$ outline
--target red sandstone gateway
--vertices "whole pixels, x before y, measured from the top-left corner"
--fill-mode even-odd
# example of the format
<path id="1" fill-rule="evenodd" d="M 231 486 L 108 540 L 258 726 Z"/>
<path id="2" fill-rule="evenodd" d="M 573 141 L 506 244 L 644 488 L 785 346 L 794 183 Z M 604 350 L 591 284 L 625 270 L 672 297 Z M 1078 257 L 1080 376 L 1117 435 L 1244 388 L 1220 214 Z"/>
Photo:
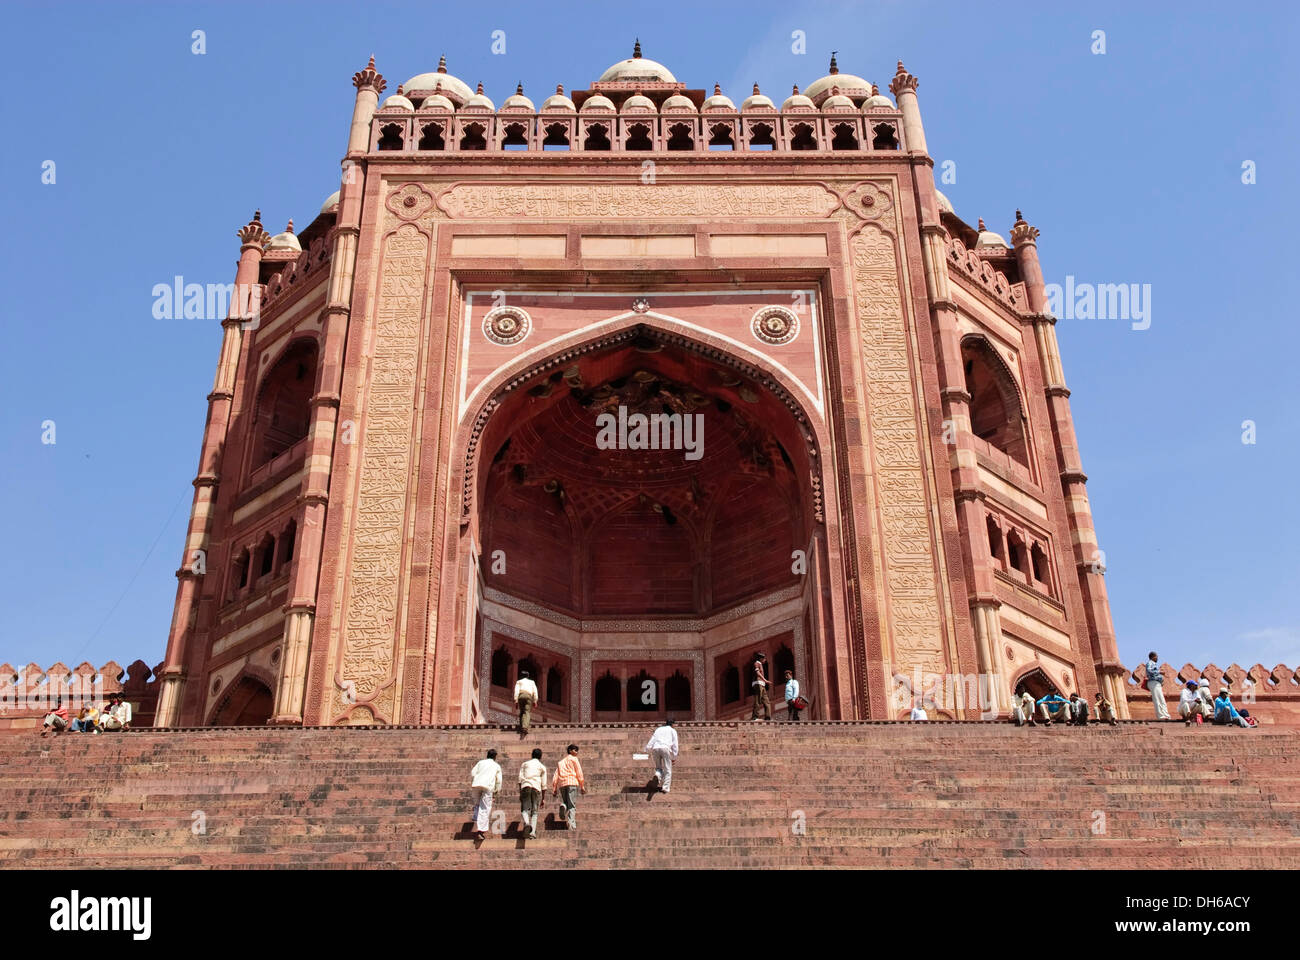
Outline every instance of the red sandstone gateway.
<path id="1" fill-rule="evenodd" d="M 1127 717 L 1126 670 L 1119 663 L 1056 338 L 1036 253 L 1038 231 L 1017 214 L 1009 239 L 967 224 L 935 187 L 913 78 L 899 62 L 887 97 L 863 78 L 831 71 L 778 106 L 756 89 L 742 102 L 688 87 L 638 49 L 585 90 L 533 102 L 519 89 L 499 107 L 439 66 L 378 102 L 387 85 L 372 62 L 359 73 L 342 185 L 305 229 L 270 237 L 257 216 L 244 228 L 236 284 L 263 284 L 258 322 L 226 319 L 162 681 L 157 724 L 376 724 L 508 722 L 518 669 L 538 678 L 540 721 L 726 719 L 749 714 L 743 664 L 763 650 L 778 677 L 791 668 L 821 720 L 896 717 L 919 676 L 986 676 L 998 711 L 1017 685 L 1105 693 Z M 597 444 L 599 416 L 633 414 L 699 418 L 702 454 Z M 979 717 L 979 707 L 939 704 L 939 716 Z"/>

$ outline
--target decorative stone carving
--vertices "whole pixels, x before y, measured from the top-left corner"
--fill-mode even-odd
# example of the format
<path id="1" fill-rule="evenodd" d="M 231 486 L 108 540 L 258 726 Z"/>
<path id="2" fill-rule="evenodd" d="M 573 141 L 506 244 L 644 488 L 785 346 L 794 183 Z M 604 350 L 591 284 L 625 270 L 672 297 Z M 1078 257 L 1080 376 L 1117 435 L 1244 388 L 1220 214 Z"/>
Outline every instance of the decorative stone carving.
<path id="1" fill-rule="evenodd" d="M 523 341 L 531 331 L 532 324 L 530 315 L 521 308 L 508 306 L 491 309 L 484 317 L 482 326 L 484 335 L 488 340 L 500 345 L 515 345 Z"/>
<path id="2" fill-rule="evenodd" d="M 433 207 L 434 203 L 433 197 L 417 184 L 413 183 L 408 183 L 389 194 L 386 204 L 387 208 L 400 219 L 406 221 L 413 221 L 419 219 Z"/>
<path id="3" fill-rule="evenodd" d="M 645 314 L 649 309 L 650 304 L 648 299 L 642 297 L 634 299 L 632 306 L 633 311 L 638 314 Z"/>
<path id="4" fill-rule="evenodd" d="M 789 217 L 794 210 L 803 219 L 827 217 L 837 204 L 837 196 L 821 186 L 794 184 L 753 185 L 695 184 L 669 184 L 647 185 L 586 183 L 535 185 L 461 183 L 450 188 L 438 197 L 440 205 L 452 218 L 513 220 L 626 218 L 640 220 L 735 217 L 740 218 Z"/>
<path id="5" fill-rule="evenodd" d="M 767 306 L 757 311 L 750 322 L 754 336 L 763 343 L 774 345 L 783 345 L 792 342 L 798 335 L 800 328 L 798 316 L 791 310 L 782 306 Z"/>

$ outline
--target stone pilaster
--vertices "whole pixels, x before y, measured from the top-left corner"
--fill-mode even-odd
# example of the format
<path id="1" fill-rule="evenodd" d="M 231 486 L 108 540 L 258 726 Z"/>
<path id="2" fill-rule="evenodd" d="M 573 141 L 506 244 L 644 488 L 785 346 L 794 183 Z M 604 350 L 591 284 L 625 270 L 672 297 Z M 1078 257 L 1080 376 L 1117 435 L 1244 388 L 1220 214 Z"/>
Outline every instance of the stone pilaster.
<path id="1" fill-rule="evenodd" d="M 155 727 L 174 726 L 178 721 L 184 688 L 185 664 L 189 658 L 188 645 L 200 579 L 206 572 L 209 559 L 207 555 L 222 454 L 228 429 L 245 323 L 256 316 L 260 297 L 259 272 L 264 245 L 271 237 L 261 224 L 259 211 L 237 234 L 241 240 L 240 257 L 228 316 L 223 321 L 223 338 L 209 404 L 186 539 L 183 562 L 177 573 L 178 587 L 164 664 Z"/>
<path id="2" fill-rule="evenodd" d="M 299 545 L 292 565 L 283 638 L 283 654 L 272 723 L 302 724 L 309 656 L 315 620 L 317 593 L 344 364 L 344 348 L 349 324 L 365 177 L 364 162 L 352 158 L 354 154 L 364 154 L 368 146 L 369 124 L 386 81 L 374 69 L 373 56 L 366 68 L 353 76 L 357 94 L 342 180 L 325 309 L 323 313 L 316 386 L 311 401 L 311 416 L 307 454 L 307 475 L 298 501 L 297 528 L 300 532 Z"/>
<path id="3" fill-rule="evenodd" d="M 890 84 L 890 90 L 894 95 L 903 119 L 904 144 L 909 152 L 928 155 L 927 147 L 916 92 L 918 81 L 916 77 L 908 73 L 900 59 L 897 64 L 897 72 Z"/>

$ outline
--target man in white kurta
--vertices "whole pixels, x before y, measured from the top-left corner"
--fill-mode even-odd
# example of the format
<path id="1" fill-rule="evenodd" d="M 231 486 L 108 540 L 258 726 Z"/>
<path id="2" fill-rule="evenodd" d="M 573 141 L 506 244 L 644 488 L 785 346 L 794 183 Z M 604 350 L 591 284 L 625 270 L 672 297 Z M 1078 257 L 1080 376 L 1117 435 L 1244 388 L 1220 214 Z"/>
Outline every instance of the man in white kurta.
<path id="1" fill-rule="evenodd" d="M 669 718 L 664 724 L 656 729 L 646 746 L 655 764 L 655 778 L 662 792 L 666 793 L 670 792 L 673 760 L 677 757 L 679 748 L 678 736 L 673 726 L 673 721 Z"/>
<path id="2" fill-rule="evenodd" d="M 475 839 L 483 840 L 488 829 L 493 799 L 493 795 L 500 792 L 502 784 L 502 769 L 495 759 L 498 752 L 494 749 L 489 749 L 485 759 L 478 762 L 471 772 L 474 803 L 472 814 Z"/>
<path id="3" fill-rule="evenodd" d="M 514 697 L 518 709 L 519 719 L 519 726 L 522 733 L 527 734 L 530 728 L 531 712 L 539 697 L 538 688 L 526 670 L 521 670 L 514 689 Z"/>

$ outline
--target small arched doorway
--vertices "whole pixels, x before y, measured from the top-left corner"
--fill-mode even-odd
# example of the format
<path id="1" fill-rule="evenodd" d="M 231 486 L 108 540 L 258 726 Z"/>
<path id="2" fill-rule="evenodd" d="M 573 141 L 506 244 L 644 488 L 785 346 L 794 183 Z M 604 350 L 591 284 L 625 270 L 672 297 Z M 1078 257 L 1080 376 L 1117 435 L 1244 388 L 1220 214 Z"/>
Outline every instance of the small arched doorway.
<path id="1" fill-rule="evenodd" d="M 211 719 L 209 726 L 246 726 L 265 725 L 271 717 L 275 705 L 272 690 L 263 682 L 252 676 L 244 675 L 229 689 Z"/>

